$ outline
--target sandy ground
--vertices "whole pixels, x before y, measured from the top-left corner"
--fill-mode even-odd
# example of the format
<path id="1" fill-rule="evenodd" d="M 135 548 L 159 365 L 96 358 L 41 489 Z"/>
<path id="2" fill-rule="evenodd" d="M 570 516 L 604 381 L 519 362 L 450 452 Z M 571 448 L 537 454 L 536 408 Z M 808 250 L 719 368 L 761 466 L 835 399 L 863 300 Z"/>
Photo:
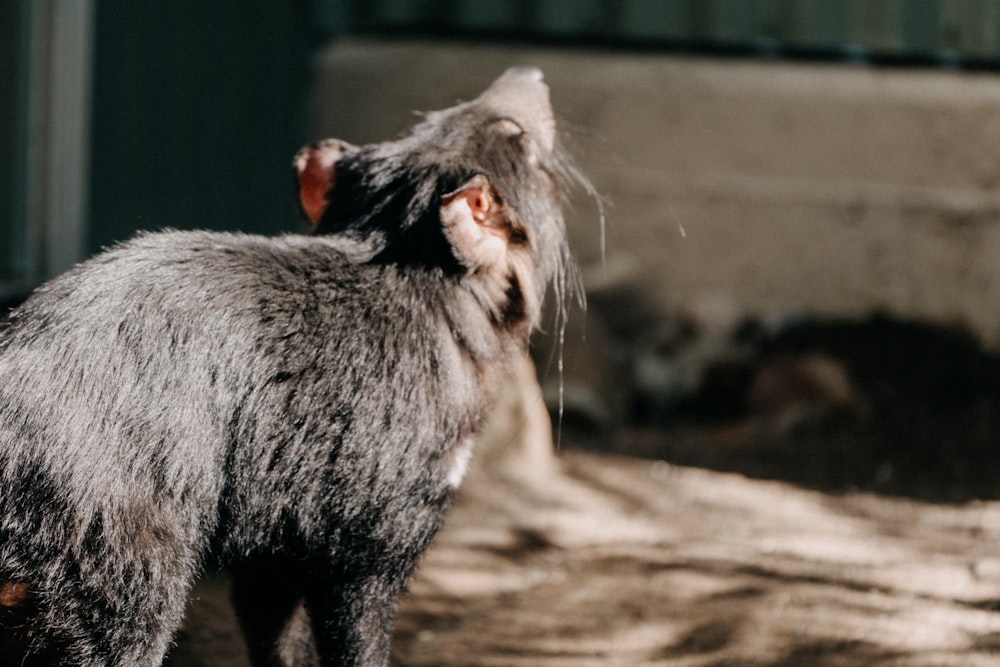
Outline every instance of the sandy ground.
<path id="1" fill-rule="evenodd" d="M 565 451 L 556 469 L 531 481 L 514 481 L 477 472 L 469 478 L 443 533 L 427 555 L 397 616 L 393 665 L 586 667 L 590 665 L 765 666 L 970 666 L 1000 664 L 1000 501 L 947 505 L 858 493 L 833 495 L 788 484 L 650 461 Z M 200 586 L 170 665 L 246 665 L 225 596 L 225 580 L 211 577 Z"/>

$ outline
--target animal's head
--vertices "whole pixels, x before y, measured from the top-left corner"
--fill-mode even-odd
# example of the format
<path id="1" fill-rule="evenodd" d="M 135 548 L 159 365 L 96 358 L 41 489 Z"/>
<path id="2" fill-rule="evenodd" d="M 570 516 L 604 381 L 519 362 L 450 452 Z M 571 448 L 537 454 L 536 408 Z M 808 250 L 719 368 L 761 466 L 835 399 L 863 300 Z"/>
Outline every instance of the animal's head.
<path id="1" fill-rule="evenodd" d="M 372 261 L 422 267 L 439 271 L 473 289 L 502 325 L 507 318 L 534 326 L 538 321 L 541 301 L 548 284 L 553 283 L 561 299 L 571 265 L 561 210 L 568 177 L 574 175 L 558 145 L 548 89 L 538 68 L 510 68 L 475 100 L 445 110 L 426 113 L 420 123 L 394 141 L 357 147 L 333 138 L 303 148 L 295 158 L 302 209 L 318 234 L 348 234 L 373 243 L 376 249 Z"/>

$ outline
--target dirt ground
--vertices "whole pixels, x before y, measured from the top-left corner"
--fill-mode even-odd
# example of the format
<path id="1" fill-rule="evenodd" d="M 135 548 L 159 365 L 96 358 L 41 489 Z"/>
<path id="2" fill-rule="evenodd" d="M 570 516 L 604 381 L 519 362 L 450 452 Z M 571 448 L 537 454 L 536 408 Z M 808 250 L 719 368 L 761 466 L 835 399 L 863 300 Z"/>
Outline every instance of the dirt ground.
<path id="1" fill-rule="evenodd" d="M 779 482 L 652 461 L 566 450 L 552 472 L 518 481 L 476 472 L 467 480 L 458 504 L 421 567 L 398 614 L 392 664 L 402 666 L 585 667 L 591 665 L 751 666 L 846 665 L 934 667 L 1000 665 L 1000 501 L 941 504 L 861 493 L 831 494 Z M 247 664 L 225 598 L 225 580 L 214 577 L 202 583 L 170 664 L 226 667 Z"/>

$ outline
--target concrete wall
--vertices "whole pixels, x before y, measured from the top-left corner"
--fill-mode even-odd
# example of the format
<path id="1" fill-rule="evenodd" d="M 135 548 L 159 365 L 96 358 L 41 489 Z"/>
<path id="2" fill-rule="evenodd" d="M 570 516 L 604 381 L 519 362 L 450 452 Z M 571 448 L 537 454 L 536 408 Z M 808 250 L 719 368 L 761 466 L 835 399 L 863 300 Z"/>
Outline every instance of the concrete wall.
<path id="1" fill-rule="evenodd" d="M 967 325 L 993 345 L 1000 338 L 1000 152 L 1000 78 L 945 70 L 888 70 L 858 66 L 705 59 L 670 56 L 426 43 L 340 41 L 332 45 L 317 62 L 312 123 L 314 136 L 337 136 L 353 142 L 379 141 L 412 123 L 412 111 L 444 107 L 473 96 L 508 65 L 532 63 L 544 68 L 567 142 L 607 203 L 607 261 L 601 260 L 599 215 L 593 202 L 579 196 L 569 216 L 575 248 L 592 281 L 625 280 L 644 286 L 652 303 L 666 310 L 682 304 L 724 301 L 761 316 L 802 309 L 826 314 L 855 315 L 882 308 L 899 315 Z"/>

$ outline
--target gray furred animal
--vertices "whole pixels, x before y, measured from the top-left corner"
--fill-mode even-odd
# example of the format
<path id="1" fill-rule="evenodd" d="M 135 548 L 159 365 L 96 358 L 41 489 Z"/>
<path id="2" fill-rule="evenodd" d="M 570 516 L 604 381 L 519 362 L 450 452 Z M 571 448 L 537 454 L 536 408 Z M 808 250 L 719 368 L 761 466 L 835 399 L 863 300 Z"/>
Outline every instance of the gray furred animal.
<path id="1" fill-rule="evenodd" d="M 40 288 L 0 329 L 0 663 L 7 665 L 160 665 L 181 619 L 193 580 L 206 566 L 232 569 L 233 599 L 255 665 L 385 665 L 397 596 L 440 526 L 504 371 L 525 350 L 549 285 L 562 300 L 571 266 L 560 205 L 572 172 L 558 146 L 547 88 L 538 69 L 509 69 L 476 100 L 430 114 L 395 141 L 359 147 L 332 139 L 304 148 L 295 158 L 302 211 L 314 222 L 314 234 L 269 238 L 237 234 L 177 231 L 145 234 L 98 255 Z"/>

